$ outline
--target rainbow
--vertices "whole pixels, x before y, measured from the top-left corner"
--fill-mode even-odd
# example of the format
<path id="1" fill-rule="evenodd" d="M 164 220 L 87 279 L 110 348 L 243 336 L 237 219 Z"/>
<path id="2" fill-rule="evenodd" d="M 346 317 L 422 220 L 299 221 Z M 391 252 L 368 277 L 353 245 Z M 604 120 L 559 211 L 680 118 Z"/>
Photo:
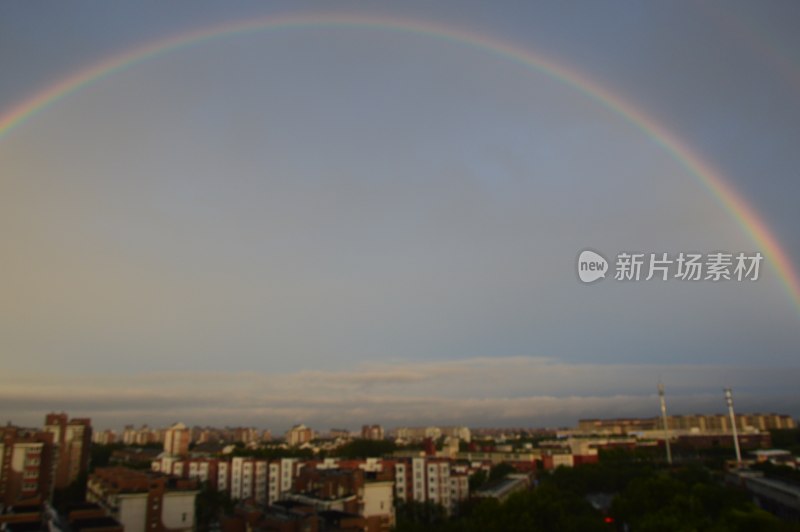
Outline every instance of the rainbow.
<path id="1" fill-rule="evenodd" d="M 785 252 L 766 224 L 714 167 L 646 113 L 593 80 L 563 64 L 551 60 L 541 54 L 486 36 L 425 21 L 409 19 L 368 16 L 357 14 L 323 14 L 286 15 L 230 22 L 208 28 L 202 28 L 157 40 L 108 58 L 66 77 L 17 104 L 0 115 L 0 141 L 26 120 L 69 95 L 97 81 L 158 55 L 214 39 L 269 30 L 337 27 L 379 29 L 424 36 L 455 43 L 495 54 L 508 60 L 543 73 L 571 87 L 622 117 L 645 133 L 649 138 L 677 160 L 690 174 L 694 175 L 756 244 L 778 276 L 796 308 L 800 313 L 800 280 Z"/>

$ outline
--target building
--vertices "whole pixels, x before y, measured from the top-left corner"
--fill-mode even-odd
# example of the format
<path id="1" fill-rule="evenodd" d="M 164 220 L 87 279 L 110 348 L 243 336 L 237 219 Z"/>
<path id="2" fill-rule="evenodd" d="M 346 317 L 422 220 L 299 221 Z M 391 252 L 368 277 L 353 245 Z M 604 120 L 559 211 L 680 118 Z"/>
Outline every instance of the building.
<path id="1" fill-rule="evenodd" d="M 365 519 L 363 530 L 388 532 L 395 525 L 393 482 L 389 473 L 368 473 L 359 467 L 350 468 L 322 469 L 307 467 L 302 470 L 295 481 L 292 492 L 287 499 L 311 506 L 325 519 L 325 512 L 331 512 L 328 517 L 346 515 L 351 517 L 355 516 Z"/>
<path id="2" fill-rule="evenodd" d="M 375 424 L 373 425 L 363 425 L 361 432 L 361 438 L 369 440 L 384 440 L 384 428 L 380 425 Z"/>
<path id="3" fill-rule="evenodd" d="M 68 524 L 68 530 L 75 532 L 124 532 L 123 526 L 115 519 L 107 515 L 104 509 L 95 503 L 89 503 L 84 502 L 72 504 L 65 508 L 61 516 L 54 512 L 49 515 L 48 529 L 52 531 L 58 531 L 64 529 L 64 525 Z"/>
<path id="4" fill-rule="evenodd" d="M 746 489 L 757 502 L 760 507 L 769 511 L 782 519 L 789 521 L 800 521 L 800 488 L 795 484 L 776 479 L 766 478 L 762 472 L 749 470 L 733 469 L 728 471 L 726 478 L 727 482 Z"/>
<path id="5" fill-rule="evenodd" d="M 469 497 L 468 477 L 460 473 L 453 480 L 453 467 L 454 461 L 446 458 L 418 457 L 396 459 L 394 466 L 395 496 L 400 501 L 414 501 L 422 503 L 430 502 L 442 506 L 449 515 L 457 512 L 459 504 Z"/>
<path id="6" fill-rule="evenodd" d="M 128 447 L 120 449 L 114 449 L 109 458 L 109 464 L 114 465 L 121 465 L 139 469 L 148 467 L 162 452 L 157 449 L 142 447 Z"/>
<path id="7" fill-rule="evenodd" d="M 165 431 L 164 440 L 164 452 L 171 456 L 186 456 L 188 453 L 188 449 L 190 441 L 190 431 L 187 426 L 182 423 L 175 423 Z"/>
<path id="8" fill-rule="evenodd" d="M 526 474 L 511 474 L 504 478 L 491 483 L 484 487 L 474 493 L 474 497 L 479 498 L 491 498 L 502 502 L 506 501 L 509 497 L 515 493 L 529 489 L 531 484 L 530 477 Z"/>
<path id="9" fill-rule="evenodd" d="M 663 430 L 663 423 L 660 417 L 643 418 L 589 419 L 579 420 L 578 430 L 583 433 L 606 434 L 628 434 Z M 672 415 L 667 417 L 667 424 L 670 431 L 701 433 L 726 433 L 731 432 L 730 417 L 725 414 L 713 414 L 709 415 L 696 414 L 692 415 Z M 766 431 L 772 429 L 792 429 L 798 427 L 795 421 L 791 416 L 772 413 L 768 414 L 755 413 L 757 414 L 735 414 L 737 429 L 741 432 L 747 432 Z"/>
<path id="10" fill-rule="evenodd" d="M 74 418 L 70 420 L 65 412 L 57 414 L 53 413 L 46 415 L 44 431 L 53 435 L 53 442 L 55 446 L 55 463 L 54 488 L 59 489 L 65 488 L 77 480 L 81 475 L 85 475 L 88 471 L 90 449 L 92 438 L 92 430 L 90 418 Z"/>
<path id="11" fill-rule="evenodd" d="M 763 463 L 768 462 L 774 464 L 794 468 L 796 468 L 796 460 L 790 451 L 778 449 L 759 449 L 751 453 L 755 458 L 757 463 Z"/>
<path id="12" fill-rule="evenodd" d="M 338 511 L 362 516 L 372 523 L 369 529 L 394 522 L 394 500 L 440 503 L 450 515 L 457 513 L 461 503 L 469 498 L 469 476 L 476 464 L 487 471 L 494 463 L 491 456 L 470 459 L 463 457 L 457 459 L 415 456 L 388 458 L 344 459 L 332 457 L 319 460 L 305 460 L 286 458 L 269 460 L 250 457 L 236 457 L 178 458 L 164 455 L 153 461 L 151 465 L 153 471 L 206 483 L 219 491 L 229 493 L 232 499 L 261 507 L 265 505 L 273 506 L 290 498 L 297 504 L 309 505 L 317 511 Z M 497 459 L 496 463 L 507 461 L 520 471 L 534 471 L 533 455 L 520 455 L 508 453 L 494 453 L 504 459 Z M 291 513 L 281 510 L 278 514 L 286 516 L 298 509 L 293 506 Z"/>
<path id="13" fill-rule="evenodd" d="M 17 504 L 4 508 L 0 504 L 0 529 L 4 532 L 34 532 L 43 530 L 43 522 L 45 517 L 42 511 L 42 505 L 37 503 L 24 504 Z"/>
<path id="14" fill-rule="evenodd" d="M 102 431 L 94 431 L 92 437 L 92 443 L 100 445 L 107 445 L 111 444 L 116 443 L 117 439 L 116 433 L 112 430 L 104 430 Z"/>
<path id="15" fill-rule="evenodd" d="M 132 425 L 126 425 L 121 435 L 121 441 L 126 445 L 144 445 L 163 442 L 165 431 L 164 429 L 154 429 L 145 424 L 138 429 L 137 429 Z"/>
<path id="16" fill-rule="evenodd" d="M 0 506 L 13 506 L 21 504 L 38 504 L 51 498 L 53 486 L 55 448 L 52 434 L 36 430 L 28 430 L 10 426 L 0 428 Z"/>
<path id="17" fill-rule="evenodd" d="M 313 430 L 302 424 L 292 427 L 286 434 L 286 440 L 289 445 L 294 446 L 298 446 L 311 441 L 313 438 Z"/>
<path id="18" fill-rule="evenodd" d="M 152 472 L 133 470 L 121 467 L 99 468 L 89 478 L 87 489 L 87 501 L 98 504 L 112 517 L 123 525 L 126 532 L 191 532 L 195 524 L 195 499 L 199 492 L 196 481 L 175 478 Z"/>
<path id="19" fill-rule="evenodd" d="M 319 518 L 312 507 L 286 500 L 278 502 L 267 507 L 260 505 L 240 504 L 235 507 L 234 514 L 223 517 L 221 523 L 221 532 L 246 532 L 250 530 L 257 531 L 284 532 L 316 532 L 320 531 Z"/>
<path id="20" fill-rule="evenodd" d="M 247 444 L 259 441 L 259 432 L 253 427 L 237 427 L 232 429 L 233 437 L 233 442 L 241 442 Z"/>
<path id="21" fill-rule="evenodd" d="M 328 432 L 328 438 L 336 440 L 349 439 L 351 438 L 351 434 L 348 429 L 338 428 L 331 428 Z"/>
<path id="22" fill-rule="evenodd" d="M 438 427 L 432 426 L 430 427 L 404 427 L 395 429 L 394 433 L 396 438 L 400 440 L 411 441 L 420 441 L 429 438 L 436 440 L 443 437 L 457 438 L 468 443 L 471 442 L 471 432 L 468 427 L 460 426 L 456 426 Z"/>
<path id="23" fill-rule="evenodd" d="M 286 494 L 291 492 L 293 484 L 304 464 L 295 458 L 286 458 L 271 460 L 257 459 L 245 457 L 221 458 L 195 458 L 185 459 L 169 456 L 162 456 L 151 463 L 152 471 L 185 479 L 191 479 L 206 483 L 219 491 L 229 493 L 233 500 L 251 500 L 260 504 L 272 504 L 279 500 Z"/>

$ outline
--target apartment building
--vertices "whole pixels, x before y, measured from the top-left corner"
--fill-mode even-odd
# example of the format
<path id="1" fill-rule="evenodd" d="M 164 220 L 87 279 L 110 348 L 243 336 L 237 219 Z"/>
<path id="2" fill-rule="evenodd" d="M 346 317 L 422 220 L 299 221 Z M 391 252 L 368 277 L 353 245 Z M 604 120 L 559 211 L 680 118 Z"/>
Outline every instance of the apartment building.
<path id="1" fill-rule="evenodd" d="M 48 414 L 45 419 L 44 431 L 52 434 L 55 447 L 55 466 L 54 487 L 58 489 L 65 488 L 75 481 L 81 474 L 85 474 L 88 470 L 90 449 L 92 438 L 92 432 L 91 421 L 87 418 L 77 418 L 69 419 L 68 414 L 61 412 Z"/>
<path id="2" fill-rule="evenodd" d="M 121 435 L 121 441 L 126 445 L 144 445 L 163 442 L 165 430 L 163 429 L 154 429 L 145 424 L 138 429 L 131 425 L 126 425 Z"/>
<path id="3" fill-rule="evenodd" d="M 289 445 L 294 446 L 298 446 L 311 441 L 314 435 L 313 430 L 302 424 L 291 427 L 286 434 L 286 440 Z"/>
<path id="4" fill-rule="evenodd" d="M 178 479 L 157 473 L 129 469 L 121 467 L 99 468 L 89 477 L 87 487 L 87 501 L 98 504 L 111 516 L 123 525 L 126 532 L 189 532 L 194 529 L 195 501 L 198 492 L 197 483 L 192 480 Z"/>
<path id="5" fill-rule="evenodd" d="M 112 430 L 104 430 L 100 431 L 93 431 L 92 438 L 92 444 L 107 445 L 116 443 L 117 439 L 116 433 Z"/>
<path id="6" fill-rule="evenodd" d="M 385 435 L 383 427 L 380 425 L 374 424 L 372 425 L 363 425 L 361 432 L 361 438 L 369 440 L 383 440 Z"/>
<path id="7" fill-rule="evenodd" d="M 0 506 L 13 506 L 26 503 L 38 504 L 51 498 L 55 471 L 53 435 L 42 431 L 7 426 L 0 428 Z"/>
<path id="8" fill-rule="evenodd" d="M 190 479 L 209 484 L 219 491 L 228 492 L 233 500 L 252 500 L 258 503 L 272 504 L 291 491 L 293 484 L 304 464 L 295 458 L 285 458 L 273 460 L 257 459 L 248 457 L 216 458 L 195 458 L 185 459 L 169 456 L 163 456 L 151 462 L 151 469 L 155 472 L 171 475 L 179 478 Z"/>
<path id="9" fill-rule="evenodd" d="M 286 497 L 290 500 L 311 506 L 318 512 L 340 512 L 365 518 L 365 529 L 371 531 L 389 531 L 395 525 L 395 517 L 393 488 L 394 484 L 390 473 L 377 473 L 365 472 L 361 467 L 319 469 L 310 464 L 299 473 L 291 493 Z"/>
<path id="10" fill-rule="evenodd" d="M 431 502 L 443 506 L 449 514 L 457 513 L 458 505 L 469 497 L 468 477 L 466 473 L 453 474 L 454 462 L 445 458 L 413 457 L 396 459 L 394 465 L 395 496 L 400 501 Z"/>
<path id="11" fill-rule="evenodd" d="M 427 427 L 402 427 L 394 430 L 395 438 L 407 441 L 421 441 L 429 438 L 435 440 L 441 437 L 455 438 L 467 442 L 471 442 L 471 431 L 468 427 L 462 426 L 445 426 L 443 427 L 433 426 Z"/>
<path id="12" fill-rule="evenodd" d="M 190 431 L 188 427 L 182 423 L 175 423 L 166 430 L 164 436 L 164 452 L 172 456 L 186 456 L 188 453 L 188 449 L 190 441 Z"/>

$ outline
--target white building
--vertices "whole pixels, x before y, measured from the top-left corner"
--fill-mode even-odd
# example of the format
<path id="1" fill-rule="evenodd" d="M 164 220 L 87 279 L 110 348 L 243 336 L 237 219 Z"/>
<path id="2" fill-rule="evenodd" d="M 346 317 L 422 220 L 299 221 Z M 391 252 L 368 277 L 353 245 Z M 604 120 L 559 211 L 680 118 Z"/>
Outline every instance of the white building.
<path id="1" fill-rule="evenodd" d="M 117 468 L 100 468 L 90 476 L 87 486 L 87 501 L 97 503 L 106 510 L 110 516 L 122 523 L 126 532 L 146 532 L 170 530 L 170 532 L 189 532 L 194 529 L 195 499 L 199 492 L 191 481 L 181 481 L 156 474 L 116 467 Z"/>

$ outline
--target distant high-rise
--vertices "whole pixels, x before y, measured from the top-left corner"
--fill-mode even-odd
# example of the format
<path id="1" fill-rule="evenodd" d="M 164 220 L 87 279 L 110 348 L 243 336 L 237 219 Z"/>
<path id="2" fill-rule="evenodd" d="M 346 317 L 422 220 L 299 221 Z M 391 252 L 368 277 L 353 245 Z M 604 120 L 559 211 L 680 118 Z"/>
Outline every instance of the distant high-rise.
<path id="1" fill-rule="evenodd" d="M 53 442 L 56 447 L 54 486 L 58 489 L 65 488 L 77 480 L 79 476 L 88 472 L 90 448 L 92 437 L 91 419 L 85 418 L 74 418 L 70 420 L 67 413 L 49 413 L 45 419 L 44 431 L 53 435 Z"/>
<path id="2" fill-rule="evenodd" d="M 312 441 L 314 435 L 313 430 L 302 424 L 292 427 L 286 434 L 286 440 L 289 445 L 296 446 Z"/>
<path id="3" fill-rule="evenodd" d="M 186 456 L 188 453 L 188 449 L 190 441 L 190 431 L 187 426 L 182 423 L 175 423 L 165 431 L 164 444 L 164 450 L 168 455 L 175 456 Z"/>
<path id="4" fill-rule="evenodd" d="M 364 439 L 373 440 L 384 440 L 384 430 L 382 426 L 377 424 L 375 425 L 362 425 L 361 437 Z"/>

